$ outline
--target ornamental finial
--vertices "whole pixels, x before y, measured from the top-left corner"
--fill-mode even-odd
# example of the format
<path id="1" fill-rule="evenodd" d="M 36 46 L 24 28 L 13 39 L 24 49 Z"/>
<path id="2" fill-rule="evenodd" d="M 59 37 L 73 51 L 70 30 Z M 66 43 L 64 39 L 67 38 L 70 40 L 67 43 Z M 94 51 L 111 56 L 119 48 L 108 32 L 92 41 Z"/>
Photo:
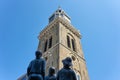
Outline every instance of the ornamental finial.
<path id="1" fill-rule="evenodd" d="M 61 9 L 61 6 L 59 4 L 58 9 Z"/>

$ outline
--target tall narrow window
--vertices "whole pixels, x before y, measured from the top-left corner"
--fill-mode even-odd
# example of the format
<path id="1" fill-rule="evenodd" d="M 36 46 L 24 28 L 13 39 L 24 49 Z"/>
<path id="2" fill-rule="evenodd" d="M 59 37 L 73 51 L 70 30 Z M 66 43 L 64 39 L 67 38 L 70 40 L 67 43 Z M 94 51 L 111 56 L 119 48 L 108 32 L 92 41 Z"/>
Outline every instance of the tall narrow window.
<path id="1" fill-rule="evenodd" d="M 77 80 L 80 80 L 80 75 L 77 75 Z"/>
<path id="2" fill-rule="evenodd" d="M 69 48 L 71 48 L 70 43 L 70 38 L 71 37 L 67 36 L 67 44 Z"/>
<path id="3" fill-rule="evenodd" d="M 47 49 L 47 46 L 48 40 L 46 40 L 44 49 L 44 53 Z"/>
<path id="4" fill-rule="evenodd" d="M 75 49 L 75 42 L 72 38 L 71 41 L 72 39 L 72 45 L 73 51 L 77 51 Z"/>
<path id="5" fill-rule="evenodd" d="M 52 37 L 50 37 L 49 42 L 49 48 L 53 47 L 52 46 Z"/>

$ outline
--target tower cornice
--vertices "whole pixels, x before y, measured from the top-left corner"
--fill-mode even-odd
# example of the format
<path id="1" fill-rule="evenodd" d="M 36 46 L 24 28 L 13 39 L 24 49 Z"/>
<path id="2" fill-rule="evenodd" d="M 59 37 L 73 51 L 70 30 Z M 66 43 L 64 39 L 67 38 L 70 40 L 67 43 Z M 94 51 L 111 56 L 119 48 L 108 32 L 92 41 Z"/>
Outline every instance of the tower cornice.
<path id="1" fill-rule="evenodd" d="M 81 35 L 79 31 L 72 26 L 74 25 L 71 24 L 66 20 L 60 17 L 55 18 L 51 23 L 49 23 L 45 28 L 45 29 L 40 32 L 39 38 L 43 36 L 44 36 L 44 34 L 48 32 L 53 26 L 56 27 L 54 25 L 58 24 L 56 23 L 61 23 L 62 24 L 68 29 L 74 33 L 72 34 L 74 34 L 79 38 L 81 38 Z"/>

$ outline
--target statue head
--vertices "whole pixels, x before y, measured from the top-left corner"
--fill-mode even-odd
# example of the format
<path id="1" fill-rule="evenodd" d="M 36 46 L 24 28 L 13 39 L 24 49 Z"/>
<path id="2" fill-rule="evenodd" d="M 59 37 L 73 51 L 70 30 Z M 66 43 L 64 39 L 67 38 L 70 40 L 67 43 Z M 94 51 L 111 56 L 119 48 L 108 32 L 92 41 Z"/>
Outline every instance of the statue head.
<path id="1" fill-rule="evenodd" d="M 54 75 L 55 73 L 55 67 L 50 67 L 49 70 L 49 75 Z"/>
<path id="2" fill-rule="evenodd" d="M 38 50 L 38 51 L 35 52 L 36 57 L 37 59 L 41 57 L 42 56 L 42 52 Z"/>
<path id="3" fill-rule="evenodd" d="M 68 67 L 72 66 L 72 59 L 70 57 L 66 57 L 66 58 L 62 60 L 63 65 Z"/>

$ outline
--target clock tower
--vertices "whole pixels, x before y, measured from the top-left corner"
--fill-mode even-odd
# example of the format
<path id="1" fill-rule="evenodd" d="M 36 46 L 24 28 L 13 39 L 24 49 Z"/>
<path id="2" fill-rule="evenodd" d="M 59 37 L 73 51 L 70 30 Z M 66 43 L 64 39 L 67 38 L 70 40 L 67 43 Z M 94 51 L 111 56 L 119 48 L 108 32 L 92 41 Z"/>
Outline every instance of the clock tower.
<path id="1" fill-rule="evenodd" d="M 80 80 L 89 80 L 88 73 L 86 66 L 86 63 L 82 49 L 81 42 L 80 43 L 81 36 L 80 32 L 76 29 L 75 28 L 71 23 L 70 17 L 67 14 L 63 9 L 59 8 L 49 17 L 49 23 L 40 33 L 38 37 L 39 41 L 38 48 L 39 51 L 40 49 L 43 53 L 43 57 L 45 58 L 46 62 L 46 73 L 48 73 L 49 66 L 50 68 L 51 66 L 55 67 L 56 71 L 56 73 L 63 67 L 62 60 L 67 57 L 71 57 L 73 61 L 73 67 L 72 67 L 73 69 L 76 73 L 77 79 Z"/>

